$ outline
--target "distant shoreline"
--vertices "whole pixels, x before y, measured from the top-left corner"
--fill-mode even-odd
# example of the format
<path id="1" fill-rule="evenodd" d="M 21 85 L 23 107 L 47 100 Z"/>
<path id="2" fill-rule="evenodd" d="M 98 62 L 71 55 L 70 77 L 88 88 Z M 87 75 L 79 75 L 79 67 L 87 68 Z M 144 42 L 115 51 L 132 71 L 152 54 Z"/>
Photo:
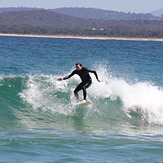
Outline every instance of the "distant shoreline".
<path id="1" fill-rule="evenodd" d="M 96 36 L 81 36 L 65 35 L 39 35 L 31 34 L 33 35 L 29 34 L 0 34 L 0 36 L 7 36 L 22 37 L 33 37 L 48 38 L 67 38 L 82 39 L 92 39 L 107 40 L 124 40 L 139 41 L 163 41 L 163 38 L 133 38 L 117 37 L 112 37 Z"/>

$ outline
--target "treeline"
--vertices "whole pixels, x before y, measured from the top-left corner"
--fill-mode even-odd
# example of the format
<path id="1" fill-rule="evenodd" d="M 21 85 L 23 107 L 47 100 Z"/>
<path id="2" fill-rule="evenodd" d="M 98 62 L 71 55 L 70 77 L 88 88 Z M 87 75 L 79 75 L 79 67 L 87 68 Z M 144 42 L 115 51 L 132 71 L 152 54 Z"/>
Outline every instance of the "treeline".
<path id="1" fill-rule="evenodd" d="M 123 12 L 109 10 L 105 10 L 92 8 L 75 8 L 71 7 L 73 8 L 62 8 L 52 9 L 49 11 L 53 11 L 64 14 L 71 16 L 74 16 L 84 18 L 96 19 L 113 20 L 122 20 L 139 19 L 162 19 L 161 17 L 155 16 L 150 13 L 135 13 L 127 12 L 129 13 Z"/>
<path id="2" fill-rule="evenodd" d="M 35 10 L 31 11 L 26 11 L 12 12 L 0 13 L 0 33 L 21 34 L 32 34 L 55 35 L 72 35 L 91 36 L 95 36 L 118 37 L 130 37 L 159 38 L 163 38 L 163 20 L 100 20 L 88 19 L 78 18 L 45 10 Z"/>
<path id="3" fill-rule="evenodd" d="M 151 13 L 135 13 L 127 12 L 129 13 L 116 11 L 110 10 L 105 10 L 93 8 L 85 8 L 71 7 L 67 7 L 65 8 L 47 9 L 46 10 L 59 13 L 65 14 L 71 16 L 72 16 L 89 19 L 96 19 L 113 20 L 121 20 L 138 19 L 163 19 L 163 15 L 162 17 L 152 15 Z M 18 11 L 27 11 L 36 10 L 40 10 L 39 8 L 35 8 L 19 7 L 17 8 L 12 7 L 8 8 L 0 8 L 0 14 L 1 12 Z"/>

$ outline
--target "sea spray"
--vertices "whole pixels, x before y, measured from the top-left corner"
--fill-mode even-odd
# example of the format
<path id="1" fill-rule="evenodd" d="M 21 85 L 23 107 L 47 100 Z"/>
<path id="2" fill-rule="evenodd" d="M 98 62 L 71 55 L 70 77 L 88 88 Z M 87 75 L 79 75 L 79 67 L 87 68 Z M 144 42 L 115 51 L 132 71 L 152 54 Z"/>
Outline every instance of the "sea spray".
<path id="1" fill-rule="evenodd" d="M 163 100 L 162 102 L 163 96 L 163 91 L 162 87 L 160 87 L 152 83 L 148 82 L 142 82 L 142 81 L 134 83 L 130 82 L 130 83 L 125 80 L 126 79 L 113 77 L 113 76 L 108 74 L 106 70 L 104 70 L 99 74 L 104 74 L 104 76 L 108 78 L 106 79 L 105 77 L 105 84 L 107 83 L 106 89 L 107 87 L 109 88 L 106 90 L 110 92 L 103 91 L 101 92 L 104 92 L 104 96 L 110 96 L 110 99 L 116 99 L 116 96 L 120 98 L 123 104 L 123 108 L 126 113 L 131 111 L 135 111 L 141 113 L 146 121 L 151 124 L 158 124 L 162 125 L 163 123 L 163 116 L 162 118 L 163 112 Z"/>
<path id="2" fill-rule="evenodd" d="M 49 110 L 53 113 L 59 114 L 63 114 L 67 115 L 72 113 L 70 113 L 68 98 L 69 100 L 69 94 L 66 92 L 69 92 L 65 82 L 61 83 L 58 82 L 56 77 L 44 75 L 36 75 L 32 76 L 29 76 L 29 78 L 26 84 L 26 89 L 25 89 L 19 94 L 22 99 L 32 106 L 32 108 L 36 111 L 39 109 L 43 110 L 41 111 L 45 111 Z"/>
<path id="3" fill-rule="evenodd" d="M 139 82 L 132 84 L 127 82 L 123 79 L 114 77 L 107 72 L 106 69 L 98 69 L 99 78 L 102 79 L 100 83 L 96 81 L 95 77 L 92 74 L 93 82 L 91 86 L 87 91 L 88 93 L 88 98 L 92 101 L 93 105 L 89 114 L 93 114 L 96 112 L 97 119 L 98 115 L 103 113 L 101 112 L 108 112 L 107 109 L 110 109 L 109 113 L 104 116 L 110 117 L 110 112 L 119 112 L 128 115 L 132 111 L 142 115 L 143 120 L 150 124 L 156 124 L 163 125 L 162 117 L 163 109 L 163 100 L 162 102 L 163 95 L 163 91 L 160 87 L 144 82 Z M 80 81 L 77 75 L 68 80 L 61 81 L 57 81 L 58 76 L 46 75 L 33 75 L 35 76 L 30 76 L 26 83 L 26 88 L 19 94 L 21 98 L 29 104 L 34 110 L 41 109 L 44 111 L 50 110 L 53 113 L 58 114 L 71 115 L 75 114 L 72 104 L 74 102 L 73 91 L 77 85 Z M 82 99 L 82 90 L 79 95 Z M 112 117 L 116 120 L 118 117 Z"/>
<path id="4" fill-rule="evenodd" d="M 142 121 L 150 124 L 163 125 L 163 88 L 148 82 L 142 82 L 142 81 L 134 83 L 125 81 L 127 80 L 120 78 L 114 77 L 114 75 L 107 71 L 106 67 L 100 66 L 96 68 L 99 75 L 100 82 L 97 81 L 93 74 L 91 74 L 93 81 L 91 86 L 87 90 L 88 95 L 88 99 L 92 101 L 92 105 L 87 109 L 87 114 L 84 114 L 83 118 L 92 118 L 98 120 L 106 119 L 111 119 L 114 121 L 120 121 L 124 123 L 132 122 L 135 115 L 134 113 L 138 114 Z M 59 81 L 56 79 L 60 76 L 52 75 L 45 75 L 37 74 L 39 75 L 17 76 L 1 76 L 0 82 L 1 92 L 1 108 L 8 109 L 15 108 L 11 111 L 15 113 L 15 117 L 17 113 L 16 109 L 21 109 L 20 110 L 29 108 L 34 111 L 50 112 L 54 115 L 77 116 L 76 106 L 74 106 L 75 100 L 73 92 L 75 88 L 80 81 L 80 78 L 76 75 L 69 79 L 70 80 Z M 80 95 L 81 100 L 83 95 L 81 90 Z"/>

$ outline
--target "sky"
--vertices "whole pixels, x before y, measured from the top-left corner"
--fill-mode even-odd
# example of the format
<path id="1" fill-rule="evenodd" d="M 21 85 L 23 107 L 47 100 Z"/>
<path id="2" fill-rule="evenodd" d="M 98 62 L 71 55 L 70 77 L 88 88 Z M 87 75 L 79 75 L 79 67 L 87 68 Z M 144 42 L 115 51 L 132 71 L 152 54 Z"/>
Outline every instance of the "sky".
<path id="1" fill-rule="evenodd" d="M 53 9 L 63 7 L 87 7 L 102 9 L 106 10 L 110 10 L 126 12 L 145 13 L 149 13 L 159 9 L 163 8 L 163 0 L 0 0 L 0 8 L 3 7 L 33 7 L 40 8 Z"/>

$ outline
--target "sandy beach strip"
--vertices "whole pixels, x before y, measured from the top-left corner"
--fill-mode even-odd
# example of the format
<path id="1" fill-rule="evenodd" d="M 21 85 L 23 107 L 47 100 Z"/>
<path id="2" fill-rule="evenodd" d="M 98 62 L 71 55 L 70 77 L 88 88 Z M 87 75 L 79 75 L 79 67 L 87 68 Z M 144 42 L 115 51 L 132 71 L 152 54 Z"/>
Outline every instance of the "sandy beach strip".
<path id="1" fill-rule="evenodd" d="M 117 37 L 109 37 L 93 36 L 81 36 L 65 35 L 38 35 L 22 34 L 0 34 L 0 36 L 7 36 L 22 37 L 35 37 L 50 38 L 67 38 L 82 39 L 93 39 L 108 40 L 131 40 L 135 41 L 133 40 L 138 41 L 163 41 L 163 38 L 133 38 Z"/>

